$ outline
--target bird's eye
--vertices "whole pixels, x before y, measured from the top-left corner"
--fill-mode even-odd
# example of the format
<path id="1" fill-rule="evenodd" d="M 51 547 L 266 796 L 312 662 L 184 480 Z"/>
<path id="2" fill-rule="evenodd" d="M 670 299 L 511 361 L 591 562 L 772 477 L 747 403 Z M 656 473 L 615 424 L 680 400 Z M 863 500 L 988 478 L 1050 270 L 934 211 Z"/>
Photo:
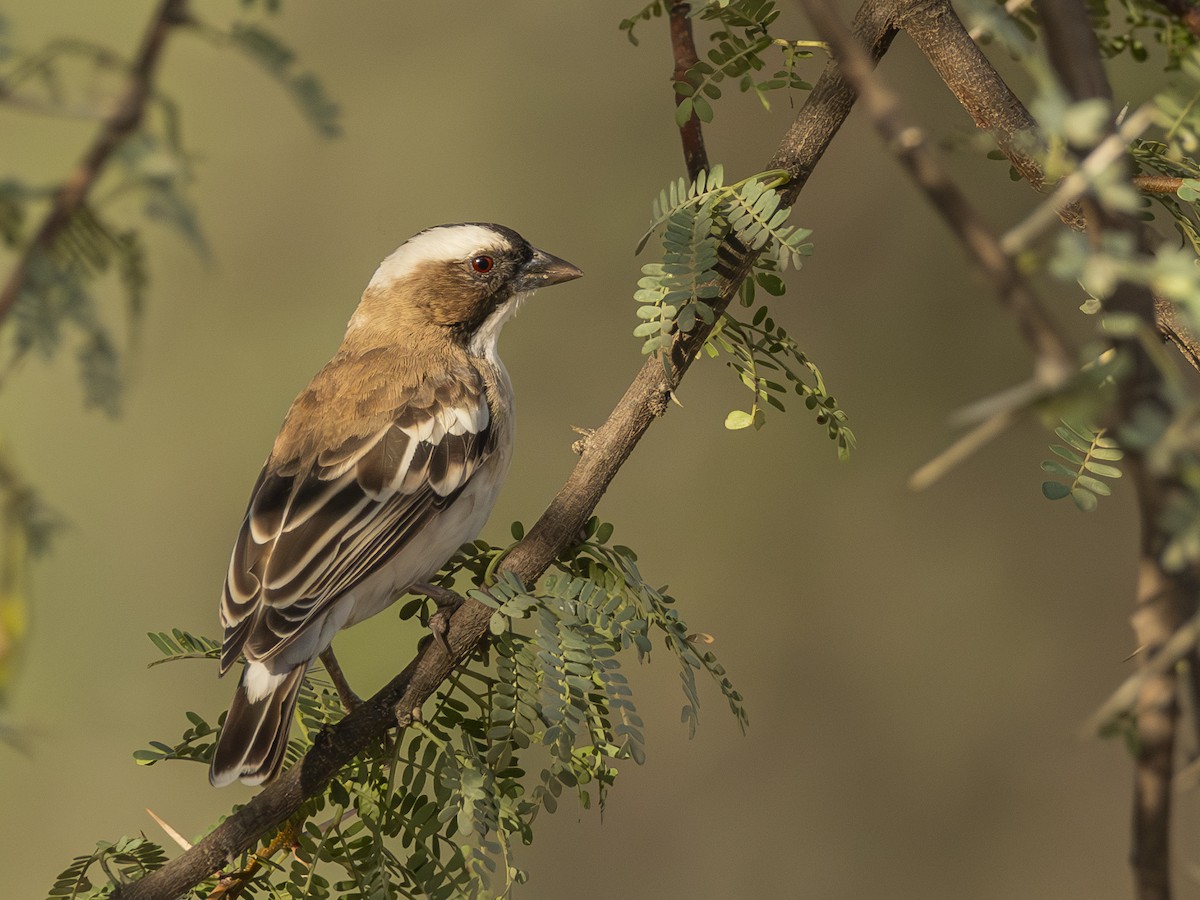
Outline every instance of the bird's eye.
<path id="1" fill-rule="evenodd" d="M 492 257 L 484 255 L 475 257 L 471 261 L 472 269 L 477 273 L 484 274 L 490 271 L 494 265 L 494 261 Z"/>

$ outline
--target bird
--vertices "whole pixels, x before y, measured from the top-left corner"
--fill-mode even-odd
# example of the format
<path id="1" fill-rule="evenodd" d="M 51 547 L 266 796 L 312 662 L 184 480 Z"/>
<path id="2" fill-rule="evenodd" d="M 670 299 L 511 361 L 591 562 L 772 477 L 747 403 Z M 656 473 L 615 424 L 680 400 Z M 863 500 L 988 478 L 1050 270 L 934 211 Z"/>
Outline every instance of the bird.
<path id="1" fill-rule="evenodd" d="M 280 772 L 303 676 L 316 658 L 328 652 L 335 633 L 378 613 L 411 588 L 442 599 L 427 582 L 462 544 L 475 539 L 494 505 L 512 457 L 513 388 L 496 346 L 502 326 L 536 289 L 580 278 L 579 267 L 533 246 L 513 229 L 488 222 L 438 225 L 416 233 L 379 264 L 351 318 L 338 351 L 293 401 L 254 487 L 231 557 L 220 601 L 222 676 L 243 656 L 246 662 L 211 760 L 209 779 L 213 786 L 268 783 Z"/>

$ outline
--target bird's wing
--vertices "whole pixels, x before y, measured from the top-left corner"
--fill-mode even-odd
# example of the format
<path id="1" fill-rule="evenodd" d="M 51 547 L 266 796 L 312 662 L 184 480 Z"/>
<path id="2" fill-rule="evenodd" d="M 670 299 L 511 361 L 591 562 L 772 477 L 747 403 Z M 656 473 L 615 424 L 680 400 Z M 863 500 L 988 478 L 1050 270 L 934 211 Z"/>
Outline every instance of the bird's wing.
<path id="1" fill-rule="evenodd" d="M 225 629 L 221 667 L 223 673 L 243 651 L 258 660 L 270 658 L 292 643 L 317 614 L 388 561 L 442 509 L 451 503 L 495 448 L 495 431 L 482 378 L 467 382 L 459 376 L 424 392 L 424 404 L 404 403 L 380 426 L 315 453 L 300 467 L 269 459 L 255 486 L 232 556 L 222 597 L 221 620 Z"/>

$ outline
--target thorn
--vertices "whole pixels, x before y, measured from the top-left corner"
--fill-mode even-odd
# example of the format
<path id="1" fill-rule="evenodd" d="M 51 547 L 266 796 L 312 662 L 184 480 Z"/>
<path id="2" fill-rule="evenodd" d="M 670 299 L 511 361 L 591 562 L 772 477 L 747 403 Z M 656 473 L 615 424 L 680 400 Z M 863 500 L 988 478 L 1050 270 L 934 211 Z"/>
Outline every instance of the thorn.
<path id="1" fill-rule="evenodd" d="M 170 838 L 178 844 L 183 850 L 187 851 L 192 849 L 192 844 L 184 838 L 172 827 L 150 809 L 146 808 L 148 814 Z"/>

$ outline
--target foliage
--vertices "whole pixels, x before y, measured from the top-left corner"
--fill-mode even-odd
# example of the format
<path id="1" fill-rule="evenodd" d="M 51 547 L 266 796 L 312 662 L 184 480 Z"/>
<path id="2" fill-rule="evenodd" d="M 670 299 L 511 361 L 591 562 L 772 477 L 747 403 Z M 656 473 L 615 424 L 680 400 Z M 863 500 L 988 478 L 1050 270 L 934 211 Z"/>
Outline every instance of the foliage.
<path id="1" fill-rule="evenodd" d="M 158 88 L 149 92 L 138 127 L 118 144 L 83 202 L 66 218 L 58 208 L 59 186 L 32 186 L 14 173 L 0 174 L 0 246 L 15 259 L 23 259 L 26 269 L 5 327 L 7 341 L 0 364 L 0 385 L 31 352 L 49 360 L 68 347 L 78 367 L 85 405 L 115 416 L 120 411 L 126 353 L 135 346 L 150 281 L 142 232 L 145 221 L 171 226 L 203 256 L 208 251 L 188 191 L 193 178 L 192 158 L 183 145 L 180 113 L 174 101 Z M 108 127 L 108 112 L 129 74 L 131 62 L 112 49 L 89 40 L 56 37 L 34 51 L 21 48 L 12 39 L 6 19 L 0 18 L 0 101 L 55 117 L 94 119 Z M 22 481 L 7 454 L 0 461 L 0 502 L 3 506 L 3 542 L 0 546 L 0 700 L 10 681 L 27 618 L 29 562 L 43 549 L 58 520 Z M 235 24 L 230 42 L 255 57 L 288 88 L 319 132 L 330 137 L 337 133 L 337 111 L 311 73 L 292 74 L 294 54 L 259 27 Z M 32 221 L 53 222 L 61 218 L 51 240 L 40 240 Z M 115 287 L 122 294 L 123 312 L 107 310 L 103 297 Z M 113 319 L 124 321 L 124 340 L 119 337 Z"/>
<path id="2" fill-rule="evenodd" d="M 123 838 L 114 843 L 98 842 L 95 852 L 75 858 L 70 866 L 59 875 L 49 894 L 49 898 L 70 898 L 74 900 L 98 900 L 112 896 L 114 885 L 138 878 L 162 866 L 167 859 L 160 846 L 144 838 Z M 98 874 L 103 880 L 97 884 L 92 881 Z M 99 868 L 101 873 L 93 873 L 93 867 Z"/>
<path id="3" fill-rule="evenodd" d="M 244 856 L 227 868 L 224 879 L 244 880 L 245 895 L 363 898 L 389 896 L 505 896 L 528 876 L 513 859 L 516 845 L 530 843 L 539 812 L 555 813 L 565 794 L 573 794 L 584 809 L 603 806 L 623 760 L 641 764 L 646 754 L 643 726 L 622 664 L 627 657 L 648 661 L 658 640 L 677 663 L 683 691 L 682 719 L 694 735 L 701 703 L 697 672 L 713 678 L 742 729 L 748 721 L 741 697 L 708 645 L 712 638 L 690 632 L 665 588 L 653 588 L 642 576 L 632 549 L 611 543 L 613 526 L 592 518 L 580 539 L 532 591 L 508 572 L 467 594 L 493 609 L 491 649 L 459 668 L 410 728 L 356 758 L 262 850 Z M 306 752 L 320 732 L 343 717 L 338 697 L 317 669 L 308 673 L 298 706 L 301 733 L 288 744 L 289 764 Z M 154 741 L 133 756 L 143 766 L 179 759 L 208 764 L 222 719 L 214 726 L 198 713 L 187 712 L 188 727 L 177 742 Z M 492 571 L 504 549 L 477 542 L 464 546 L 437 576 L 443 586 Z M 149 635 L 164 661 L 219 658 L 218 642 L 176 630 Z M 77 859 L 55 885 L 76 884 L 92 866 L 105 863 L 95 854 Z M 419 598 L 401 607 L 403 617 L 417 616 L 427 604 Z M 292 850 L 291 861 L 268 859 L 284 848 Z M 200 897 L 217 883 L 211 880 L 196 891 Z M 513 538 L 524 535 L 517 522 Z"/>
<path id="4" fill-rule="evenodd" d="M 0 375 L 32 350 L 50 359 L 71 332 L 87 405 L 117 414 L 122 386 L 122 351 L 99 301 L 110 274 L 124 295 L 125 319 L 132 340 L 145 303 L 148 279 L 141 226 L 129 210 L 139 210 L 143 219 L 173 227 L 202 255 L 208 252 L 187 190 L 194 177 L 191 156 L 183 145 L 179 111 L 174 101 L 160 89 L 147 97 L 147 110 L 137 130 L 120 144 L 89 198 L 47 247 L 34 244 L 27 223 L 56 198 L 56 187 L 32 187 L 12 175 L 0 179 L 0 243 L 27 258 L 28 270 L 12 314 L 10 358 Z M 88 40 L 57 38 L 32 52 L 13 48 L 0 59 L 0 98 L 53 116 L 101 118 L 107 101 L 80 103 L 77 96 L 90 96 L 85 87 L 101 73 L 123 80 L 131 63 L 112 49 Z M 338 111 L 311 72 L 294 73 L 295 54 L 261 26 L 237 23 L 226 32 L 197 22 L 195 28 L 248 54 L 287 88 L 319 133 L 329 137 L 339 133 Z"/>
<path id="5" fill-rule="evenodd" d="M 715 326 L 705 342 L 705 352 L 713 358 L 723 352 L 730 356 L 729 364 L 754 396 L 750 411 L 734 410 L 725 419 L 728 428 L 760 427 L 766 422 L 762 403 L 784 411 L 783 396 L 791 390 L 802 396 L 845 458 L 855 443 L 844 413 L 826 389 L 822 374 L 762 304 L 756 307 L 756 285 L 775 297 L 784 294 L 785 284 L 778 272 L 799 267 L 803 257 L 811 253 L 810 230 L 787 224 L 790 210 L 782 204 L 778 189 L 784 173 L 766 172 L 726 186 L 722 167 L 716 165 L 689 184 L 683 177 L 671 183 L 654 201 L 652 224 L 637 247 L 640 251 L 656 231 L 662 231 L 663 262 L 644 264 L 635 297 L 641 322 L 633 332 L 643 339 L 643 354 L 666 350 L 677 332 L 690 333 L 699 322 Z M 717 319 L 711 304 L 721 294 L 723 282 L 740 263 L 734 253 L 754 258 L 754 271 L 740 289 L 741 307 L 755 310 L 748 321 L 740 321 L 726 311 Z M 778 372 L 791 388 L 773 379 Z"/>
<path id="6" fill-rule="evenodd" d="M 1166 13 L 1161 5 L 1140 0 L 1122 0 L 1117 6 L 1121 14 L 1119 20 L 1110 13 L 1108 0 L 1089 0 L 1089 8 L 1105 56 L 1114 57 L 1127 52 L 1136 62 L 1146 62 L 1150 57 L 1147 41 L 1165 47 L 1166 66 L 1168 70 L 1178 68 L 1182 59 L 1196 44 L 1196 38 L 1177 17 Z"/>
<path id="7" fill-rule="evenodd" d="M 122 383 L 118 347 L 101 316 L 91 284 L 110 270 L 117 270 L 124 288 L 130 321 L 135 323 L 140 314 L 146 280 L 143 252 L 135 230 L 117 231 L 86 204 L 69 221 L 48 252 L 35 247 L 30 251 L 27 275 L 13 311 L 13 353 L 16 360 L 32 349 L 49 359 L 61 346 L 65 326 L 73 327 L 79 334 L 76 356 L 80 369 L 85 405 L 98 407 L 113 416 L 118 413 Z"/>
<path id="8" fill-rule="evenodd" d="M 1164 4 L 1142 0 L 1087 0 L 1087 6 L 1103 55 L 1108 58 L 1117 57 L 1127 53 L 1135 62 L 1144 63 L 1151 59 L 1152 49 L 1156 45 L 1164 48 L 1165 68 L 1169 71 L 1178 68 L 1181 60 L 1196 44 L 1196 38 L 1176 15 L 1167 14 Z M 1010 12 L 1005 10 L 1028 41 L 1035 40 L 1041 27 L 1032 3 L 1025 3 Z M 996 6 L 1005 7 L 1004 0 L 996 0 Z"/>
<path id="9" fill-rule="evenodd" d="M 244 54 L 278 82 L 289 94 L 315 130 L 327 138 L 341 136 L 340 109 L 328 96 L 320 80 L 310 71 L 296 71 L 297 54 L 277 36 L 258 24 L 236 23 L 227 31 L 206 26 L 203 32 L 216 43 L 228 45 Z"/>
<path id="10" fill-rule="evenodd" d="M 702 19 L 719 23 L 709 36 L 715 46 L 707 51 L 707 58 L 696 62 L 674 86 L 681 99 L 675 111 L 676 123 L 682 126 L 694 112 L 701 122 L 712 122 L 715 115 L 711 101 L 721 98 L 720 84 L 727 79 L 735 80 L 741 93 L 753 92 L 765 108 L 770 109 L 769 92 L 776 90 L 809 90 L 812 86 L 795 71 L 797 63 L 814 55 L 810 47 L 821 45 L 817 41 L 789 41 L 773 37 L 769 28 L 780 15 L 774 0 L 739 0 L 739 2 L 698 4 L 693 13 Z M 760 81 L 754 75 L 768 65 L 764 55 L 773 46 L 782 52 L 782 66 L 768 78 Z"/>
<path id="11" fill-rule="evenodd" d="M 1099 496 L 1110 496 L 1111 490 L 1103 478 L 1113 479 L 1121 477 L 1121 470 L 1112 464 L 1125 456 L 1116 440 L 1107 436 L 1105 429 L 1097 429 L 1064 421 L 1054 430 L 1063 443 L 1051 445 L 1050 449 L 1059 459 L 1045 460 L 1041 465 L 1043 470 L 1062 479 L 1043 482 L 1042 493 L 1047 499 L 1056 500 L 1070 497 L 1081 511 L 1091 511 L 1096 508 Z"/>
<path id="12" fill-rule="evenodd" d="M 723 314 L 705 343 L 705 352 L 714 358 L 722 351 L 731 357 L 728 364 L 754 396 L 750 411 L 734 410 L 727 415 L 725 425 L 730 431 L 752 426 L 757 429 L 766 424 L 763 403 L 785 412 L 784 398 L 789 392 L 788 383 L 795 393 L 804 398 L 805 407 L 814 412 L 817 424 L 825 426 L 830 439 L 835 442 L 839 458 L 845 461 L 856 444 L 854 434 L 847 424 L 847 417 L 835 398 L 828 393 L 820 371 L 785 330 L 773 320 L 766 305 L 759 305 L 748 322 L 740 321 L 727 313 Z M 748 307 L 754 304 L 755 282 L 770 292 L 778 289 L 780 283 L 767 272 L 760 272 L 743 283 L 741 294 L 742 305 Z M 786 384 L 773 380 L 771 373 L 781 373 Z"/>
<path id="13" fill-rule="evenodd" d="M 22 481 L 5 453 L 0 452 L 0 705 L 14 680 L 29 623 L 29 575 L 32 562 L 47 551 L 55 534 L 62 526 L 61 520 L 32 487 Z M 20 736 L 1 729 L 0 735 L 12 740 Z"/>
<path id="14" fill-rule="evenodd" d="M 717 25 L 708 35 L 714 46 L 675 83 L 675 90 L 681 100 L 676 108 L 676 123 L 682 126 L 694 112 L 701 122 L 712 122 L 714 114 L 712 102 L 722 96 L 721 83 L 727 79 L 735 80 L 741 93 L 753 92 L 765 108 L 770 108 L 769 93 L 778 90 L 809 90 L 812 86 L 796 72 L 797 63 L 813 57 L 813 47 L 825 46 L 815 41 L 781 39 L 772 35 L 771 26 L 781 14 L 774 0 L 716 0 L 712 2 L 692 4 L 688 15 Z M 639 43 L 634 31 L 637 23 L 665 15 L 669 4 L 663 0 L 655 0 L 630 17 L 622 20 L 619 26 L 635 46 Z M 768 66 L 766 53 L 776 47 L 781 54 L 781 67 L 766 79 L 757 80 L 756 75 Z"/>

